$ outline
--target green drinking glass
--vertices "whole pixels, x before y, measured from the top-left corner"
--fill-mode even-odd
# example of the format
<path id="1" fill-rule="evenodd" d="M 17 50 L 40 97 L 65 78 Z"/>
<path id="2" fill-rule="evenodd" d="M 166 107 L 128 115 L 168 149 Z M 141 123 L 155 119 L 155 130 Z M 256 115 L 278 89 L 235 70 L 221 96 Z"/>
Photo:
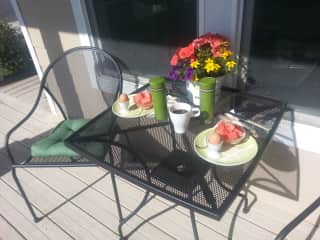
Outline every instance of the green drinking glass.
<path id="1" fill-rule="evenodd" d="M 167 120 L 168 118 L 168 113 L 166 101 L 165 78 L 161 77 L 154 77 L 149 80 L 152 97 L 154 110 L 155 114 L 155 118 L 158 120 Z"/>
<path id="2" fill-rule="evenodd" d="M 211 123 L 213 119 L 214 115 L 215 99 L 215 91 L 216 79 L 213 77 L 207 77 L 200 79 L 199 83 L 200 87 L 200 115 L 202 120 L 206 123 Z"/>

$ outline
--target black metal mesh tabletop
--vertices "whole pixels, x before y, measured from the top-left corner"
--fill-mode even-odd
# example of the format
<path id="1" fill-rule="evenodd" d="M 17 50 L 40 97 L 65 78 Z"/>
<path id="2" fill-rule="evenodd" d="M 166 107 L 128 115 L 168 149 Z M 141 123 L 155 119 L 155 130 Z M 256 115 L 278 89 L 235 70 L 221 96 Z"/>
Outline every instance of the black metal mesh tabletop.
<path id="1" fill-rule="evenodd" d="M 245 164 L 239 166 L 227 167 L 212 165 L 197 156 L 193 148 L 193 142 L 196 135 L 203 130 L 212 127 L 217 120 L 210 124 L 205 124 L 199 119 L 195 118 L 191 120 L 187 133 L 180 135 L 174 133 L 173 128 L 169 121 L 158 121 L 149 116 L 132 119 L 128 119 L 116 117 L 109 108 L 99 115 L 67 140 L 68 146 L 81 155 L 128 180 L 148 190 L 187 207 L 217 219 L 221 217 L 231 204 L 253 171 L 260 159 L 262 154 L 274 133 L 285 109 L 285 105 L 279 101 L 252 95 L 225 92 L 216 105 L 215 114 L 231 112 L 245 122 L 255 133 L 255 139 L 258 145 L 258 152 L 252 160 Z"/>

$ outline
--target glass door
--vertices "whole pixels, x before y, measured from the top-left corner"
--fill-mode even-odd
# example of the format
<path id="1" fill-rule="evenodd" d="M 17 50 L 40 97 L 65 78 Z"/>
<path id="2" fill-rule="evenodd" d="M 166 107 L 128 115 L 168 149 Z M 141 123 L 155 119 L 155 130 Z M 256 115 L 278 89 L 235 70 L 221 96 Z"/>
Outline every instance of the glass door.
<path id="1" fill-rule="evenodd" d="M 320 30 L 317 26 L 319 21 L 318 12 L 320 8 L 320 1 L 306 0 L 302 2 L 297 0 L 256 0 L 245 0 L 243 17 L 244 21 L 242 29 L 241 54 L 244 60 L 244 65 L 242 69 L 245 73 L 242 80 L 245 82 L 245 87 L 253 92 L 278 98 L 288 102 L 297 111 L 312 115 L 316 115 L 320 116 Z"/>

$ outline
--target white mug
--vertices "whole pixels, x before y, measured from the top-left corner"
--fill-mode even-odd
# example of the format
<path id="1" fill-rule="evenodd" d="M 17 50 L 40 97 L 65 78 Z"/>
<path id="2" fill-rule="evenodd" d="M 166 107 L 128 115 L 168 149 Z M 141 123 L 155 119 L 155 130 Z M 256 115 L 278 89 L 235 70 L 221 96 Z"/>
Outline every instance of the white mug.
<path id="1" fill-rule="evenodd" d="M 169 115 L 174 128 L 175 133 L 180 134 L 181 134 L 185 133 L 188 127 L 190 120 L 192 117 L 196 117 L 200 115 L 200 109 L 198 108 L 194 108 L 190 105 L 186 103 L 181 103 L 177 102 L 172 105 L 169 109 Z"/>

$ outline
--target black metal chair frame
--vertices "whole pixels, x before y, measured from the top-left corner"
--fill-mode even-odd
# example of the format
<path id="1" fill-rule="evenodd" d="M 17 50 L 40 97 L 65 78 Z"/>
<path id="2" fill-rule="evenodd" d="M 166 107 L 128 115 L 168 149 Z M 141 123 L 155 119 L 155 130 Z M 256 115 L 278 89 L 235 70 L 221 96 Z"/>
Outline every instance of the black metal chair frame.
<path id="1" fill-rule="evenodd" d="M 87 46 L 80 46 L 82 47 L 77 47 L 70 49 L 66 51 L 52 62 L 48 66 L 43 74 L 42 78 L 40 82 L 40 86 L 39 91 L 34 104 L 30 112 L 11 129 L 10 129 L 6 135 L 5 143 L 5 147 L 8 153 L 9 158 L 12 164 L 12 168 L 25 167 L 65 167 L 70 166 L 74 167 L 83 166 L 97 166 L 93 163 L 78 163 L 74 162 L 59 164 L 35 164 L 29 163 L 32 159 L 32 157 L 27 158 L 24 162 L 18 163 L 15 161 L 14 157 L 10 148 L 10 138 L 13 133 L 29 119 L 36 110 L 43 94 L 44 91 L 49 95 L 56 105 L 61 113 L 64 119 L 68 119 L 67 115 L 49 88 L 46 87 L 47 79 L 48 75 L 55 65 L 57 63 L 62 59 L 68 55 L 75 52 L 83 50 L 87 50 L 98 51 L 108 57 L 116 67 L 118 72 L 120 73 L 120 77 L 117 91 L 114 101 L 118 96 L 118 94 L 122 92 L 122 87 L 123 81 L 122 76 L 122 72 L 120 67 L 116 60 L 110 54 L 103 50 L 98 48 Z M 75 160 L 72 157 L 71 160 Z"/>
<path id="2" fill-rule="evenodd" d="M 30 163 L 32 156 L 30 156 L 23 162 L 19 163 L 15 161 L 14 157 L 10 148 L 10 138 L 13 133 L 29 119 L 36 110 L 38 106 L 43 93 L 46 92 L 52 99 L 60 111 L 64 119 L 68 119 L 67 115 L 49 88 L 46 87 L 47 79 L 49 73 L 52 68 L 62 59 L 69 54 L 82 50 L 90 50 L 102 53 L 109 59 L 111 60 L 119 74 L 120 80 L 119 78 L 118 84 L 117 91 L 115 95 L 114 102 L 122 91 L 123 84 L 122 71 L 118 63 L 112 55 L 101 49 L 93 47 L 87 46 L 82 46 L 70 49 L 66 51 L 52 62 L 48 66 L 42 76 L 40 83 L 40 87 L 34 104 L 28 114 L 21 120 L 11 129 L 10 129 L 6 135 L 5 142 L 5 147 L 12 165 L 12 174 L 18 188 L 21 193 L 24 200 L 35 222 L 41 221 L 47 214 L 41 217 L 37 216 L 17 176 L 16 172 L 16 168 L 26 168 L 49 167 L 80 167 L 97 166 L 97 164 L 92 162 L 78 163 L 73 161 L 66 163 L 52 164 L 35 164 Z M 119 212 L 120 219 L 122 219 L 121 207 L 117 188 L 114 173 L 110 173 L 114 192 L 116 197 L 117 204 L 117 208 Z"/>

